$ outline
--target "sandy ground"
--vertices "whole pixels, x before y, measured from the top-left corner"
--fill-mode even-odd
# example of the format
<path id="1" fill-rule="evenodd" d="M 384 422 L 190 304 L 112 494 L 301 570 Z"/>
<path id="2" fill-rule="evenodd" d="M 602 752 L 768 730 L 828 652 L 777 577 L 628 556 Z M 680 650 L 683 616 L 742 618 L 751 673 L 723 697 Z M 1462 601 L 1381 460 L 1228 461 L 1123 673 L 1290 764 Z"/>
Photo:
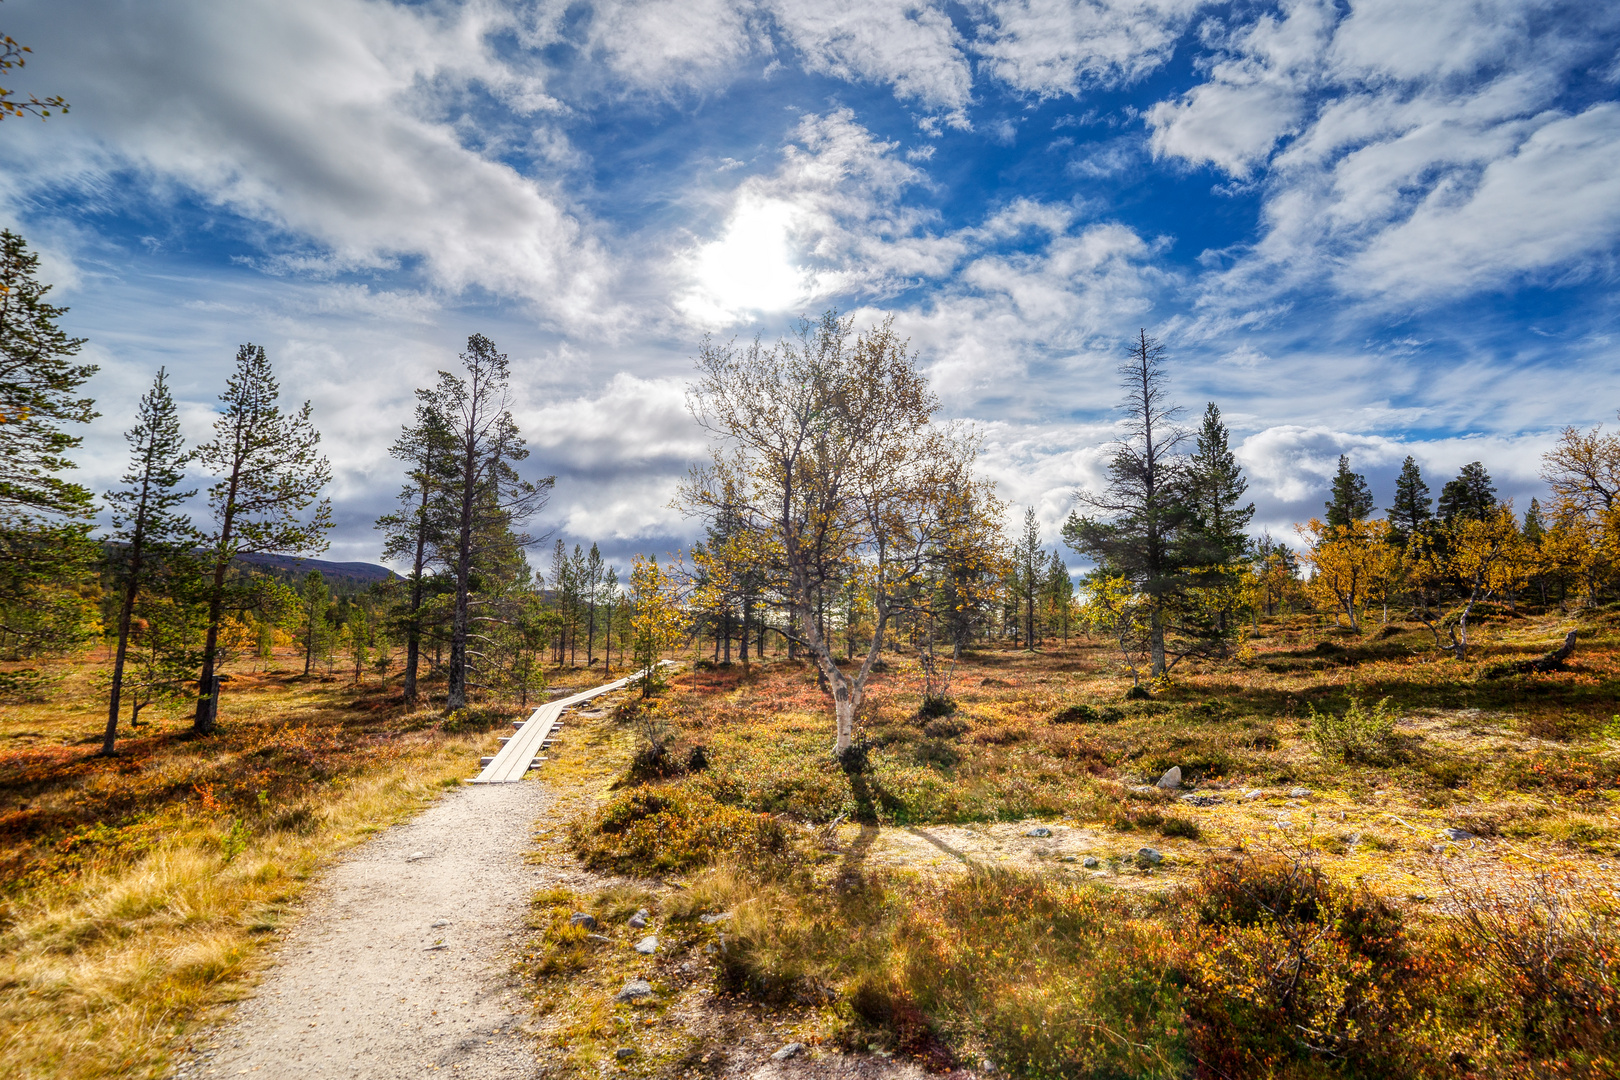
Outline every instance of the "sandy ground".
<path id="1" fill-rule="evenodd" d="M 176 1077 L 398 1078 L 435 1072 L 477 1078 L 533 1078 L 538 1070 L 521 1026 L 529 1011 L 508 971 L 511 955 L 523 941 L 527 904 L 546 871 L 523 861 L 534 826 L 552 802 L 546 787 L 532 778 L 526 782 L 458 788 L 413 819 L 380 834 L 323 875 L 253 997 L 243 1002 L 225 1025 L 197 1036 L 177 1060 Z"/>

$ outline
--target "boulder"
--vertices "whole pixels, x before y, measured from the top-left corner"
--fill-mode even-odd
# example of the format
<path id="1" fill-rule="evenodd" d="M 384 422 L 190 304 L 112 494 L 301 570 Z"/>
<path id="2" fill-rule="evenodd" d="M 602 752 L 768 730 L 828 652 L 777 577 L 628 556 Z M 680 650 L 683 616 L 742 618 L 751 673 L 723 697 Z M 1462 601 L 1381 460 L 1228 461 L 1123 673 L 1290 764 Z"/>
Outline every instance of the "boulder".
<path id="1" fill-rule="evenodd" d="M 627 981 L 618 993 L 613 997 L 616 1002 L 628 1002 L 644 999 L 653 996 L 654 992 L 649 982 L 643 979 L 632 979 Z"/>
<path id="2" fill-rule="evenodd" d="M 1026 831 L 1025 836 L 1036 838 L 1048 838 L 1053 835 L 1052 830 L 1046 827 L 1035 827 Z"/>
<path id="3" fill-rule="evenodd" d="M 1082 866 L 1087 869 L 1095 869 L 1101 866 L 1101 862 L 1096 856 L 1086 856 L 1082 862 Z"/>
<path id="4" fill-rule="evenodd" d="M 1301 799 L 1309 797 L 1313 794 L 1313 790 L 1303 787 L 1294 787 L 1287 792 L 1287 796 L 1292 799 Z"/>
<path id="5" fill-rule="evenodd" d="M 1152 865 L 1156 865 L 1163 862 L 1163 855 L 1158 851 L 1149 847 L 1143 847 L 1137 852 L 1137 857 L 1141 862 Z"/>
<path id="6" fill-rule="evenodd" d="M 1171 766 L 1157 782 L 1157 787 L 1168 789 L 1175 789 L 1180 787 L 1182 783 L 1182 774 L 1179 766 Z"/>
<path id="7" fill-rule="evenodd" d="M 651 955 L 657 952 L 658 946 L 658 938 L 654 935 L 648 935 L 635 945 L 635 951 L 644 955 Z"/>
<path id="8" fill-rule="evenodd" d="M 648 922 L 648 912 L 644 909 L 640 909 L 630 917 L 627 924 L 630 928 L 639 929 L 646 927 Z"/>

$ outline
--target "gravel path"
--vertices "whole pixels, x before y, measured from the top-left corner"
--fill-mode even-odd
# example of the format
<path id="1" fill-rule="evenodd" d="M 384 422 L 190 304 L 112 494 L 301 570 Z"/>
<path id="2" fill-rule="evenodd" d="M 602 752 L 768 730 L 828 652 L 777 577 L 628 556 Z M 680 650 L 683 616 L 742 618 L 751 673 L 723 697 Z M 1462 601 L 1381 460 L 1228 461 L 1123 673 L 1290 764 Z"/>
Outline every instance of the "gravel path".
<path id="1" fill-rule="evenodd" d="M 463 1078 L 534 1078 L 538 1067 L 520 1028 L 528 1011 L 506 967 L 525 932 L 525 912 L 544 871 L 524 862 L 533 827 L 551 803 L 546 787 L 532 778 L 526 782 L 459 787 L 413 819 L 383 832 L 324 874 L 253 997 L 243 1002 L 225 1025 L 193 1040 L 196 1053 L 179 1056 L 178 1077 L 398 1078 L 437 1071 Z"/>

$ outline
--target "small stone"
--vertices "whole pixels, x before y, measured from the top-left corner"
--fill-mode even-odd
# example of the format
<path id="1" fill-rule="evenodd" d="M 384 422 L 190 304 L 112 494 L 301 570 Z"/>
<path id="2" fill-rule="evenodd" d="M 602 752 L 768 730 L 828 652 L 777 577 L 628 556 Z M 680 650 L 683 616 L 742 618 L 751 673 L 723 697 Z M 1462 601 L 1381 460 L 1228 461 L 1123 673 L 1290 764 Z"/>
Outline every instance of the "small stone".
<path id="1" fill-rule="evenodd" d="M 650 955 L 655 953 L 658 948 L 658 938 L 652 934 L 645 937 L 634 946 L 636 952 L 645 955 Z"/>
<path id="2" fill-rule="evenodd" d="M 597 929 L 598 923 L 594 916 L 587 913 L 579 912 L 574 912 L 570 918 L 570 926 L 582 926 L 587 930 L 593 931 Z"/>
<path id="3" fill-rule="evenodd" d="M 447 927 L 453 924 L 447 920 L 440 920 L 430 924 L 430 928 L 437 929 Z"/>
<path id="4" fill-rule="evenodd" d="M 712 925 L 722 921 L 729 920 L 733 915 L 729 912 L 723 912 L 721 913 L 701 915 L 699 921 L 705 925 Z"/>
<path id="5" fill-rule="evenodd" d="M 1129 790 L 1135 794 L 1148 795 L 1156 793 L 1160 789 L 1154 785 L 1135 785 L 1131 786 Z"/>
<path id="6" fill-rule="evenodd" d="M 1288 797 L 1292 799 L 1301 799 L 1309 797 L 1313 794 L 1312 790 L 1304 787 L 1294 787 L 1287 792 Z"/>
<path id="7" fill-rule="evenodd" d="M 624 1002 L 639 1000 L 653 996 L 654 991 L 649 982 L 643 979 L 632 979 L 627 981 L 614 998 L 615 1001 Z"/>
<path id="8" fill-rule="evenodd" d="M 639 909 L 628 921 L 628 926 L 635 929 L 640 929 L 646 927 L 648 920 L 648 912 L 644 909 Z"/>
<path id="9" fill-rule="evenodd" d="M 1171 766 L 1158 781 L 1156 786 L 1167 789 L 1179 788 L 1182 783 L 1182 775 L 1179 766 Z"/>
<path id="10" fill-rule="evenodd" d="M 1223 801 L 1221 796 L 1213 794 L 1188 794 L 1180 797 L 1180 801 L 1189 805 L 1200 807 L 1206 807 L 1218 804 Z"/>
<path id="11" fill-rule="evenodd" d="M 805 1049 L 804 1044 L 797 1042 L 791 1042 L 783 1046 L 771 1055 L 772 1060 L 783 1061 L 796 1057 Z"/>
<path id="12" fill-rule="evenodd" d="M 1460 828 L 1453 827 L 1443 830 L 1442 835 L 1449 840 L 1459 842 L 1474 839 L 1474 835 L 1466 830 Z"/>
<path id="13" fill-rule="evenodd" d="M 1083 868 L 1088 869 L 1095 869 L 1101 866 L 1100 860 L 1094 856 L 1086 856 L 1082 863 Z"/>
<path id="14" fill-rule="evenodd" d="M 1255 800 L 1264 797 L 1265 793 L 1262 789 L 1253 789 L 1244 793 L 1243 798 L 1246 800 Z"/>
<path id="15" fill-rule="evenodd" d="M 1073 863 L 1078 861 L 1076 856 L 1072 855 L 1062 855 L 1059 861 L 1066 863 Z"/>
<path id="16" fill-rule="evenodd" d="M 988 1059 L 983 1059 L 980 1064 L 980 1070 L 987 1074 L 992 1074 L 996 1072 L 997 1068 L 993 1062 Z"/>
<path id="17" fill-rule="evenodd" d="M 623 1047 L 615 1049 L 615 1058 L 619 1061 L 626 1061 L 636 1056 L 635 1048 Z"/>
<path id="18" fill-rule="evenodd" d="M 1036 838 L 1047 838 L 1053 836 L 1052 829 L 1044 827 L 1035 827 L 1026 831 L 1025 836 Z"/>
<path id="19" fill-rule="evenodd" d="M 1156 865 L 1163 862 L 1163 855 L 1158 851 L 1149 847 L 1142 847 L 1137 854 L 1138 859 L 1146 863 Z"/>
<path id="20" fill-rule="evenodd" d="M 416 852 L 408 856 L 406 861 L 412 862 L 428 858 L 427 854 L 423 852 Z"/>
<path id="21" fill-rule="evenodd" d="M 587 935 L 587 939 L 593 941 L 600 943 L 612 943 L 613 939 L 609 936 L 598 933 L 591 933 Z"/>

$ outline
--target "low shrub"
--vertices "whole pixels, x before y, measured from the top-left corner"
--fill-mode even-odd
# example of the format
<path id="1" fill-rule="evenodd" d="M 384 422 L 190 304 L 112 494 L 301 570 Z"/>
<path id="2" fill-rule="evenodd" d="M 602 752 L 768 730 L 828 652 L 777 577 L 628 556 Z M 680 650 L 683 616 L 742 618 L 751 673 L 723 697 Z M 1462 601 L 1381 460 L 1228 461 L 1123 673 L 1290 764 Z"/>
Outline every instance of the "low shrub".
<path id="1" fill-rule="evenodd" d="M 727 807 L 705 794 L 674 787 L 656 788 L 644 785 L 618 795 L 595 813 L 576 820 L 569 831 L 573 849 L 589 868 L 629 874 L 648 874 L 695 869 L 726 857 L 765 869 L 790 861 L 793 849 L 787 832 L 773 817 Z"/>
<path id="2" fill-rule="evenodd" d="M 1099 709 L 1085 703 L 1066 707 L 1051 716 L 1051 723 L 1058 724 L 1083 723 L 1116 723 L 1125 717 L 1123 711 L 1113 706 L 1106 706 Z"/>
<path id="3" fill-rule="evenodd" d="M 966 722 L 958 718 L 948 716 L 930 720 L 922 729 L 924 735 L 931 739 L 945 739 L 956 738 L 968 732 L 969 726 Z"/>
<path id="4" fill-rule="evenodd" d="M 1357 697 L 1352 697 L 1344 714 L 1318 712 L 1313 705 L 1309 712 L 1309 737 L 1323 756 L 1347 762 L 1375 760 L 1391 748 L 1396 717 L 1389 707 L 1389 698 L 1380 699 L 1370 710 L 1365 708 Z"/>
<path id="5" fill-rule="evenodd" d="M 919 708 L 917 715 L 919 719 L 927 720 L 948 716 L 955 713 L 958 708 L 958 703 L 948 695 L 942 694 L 925 695 Z"/>

